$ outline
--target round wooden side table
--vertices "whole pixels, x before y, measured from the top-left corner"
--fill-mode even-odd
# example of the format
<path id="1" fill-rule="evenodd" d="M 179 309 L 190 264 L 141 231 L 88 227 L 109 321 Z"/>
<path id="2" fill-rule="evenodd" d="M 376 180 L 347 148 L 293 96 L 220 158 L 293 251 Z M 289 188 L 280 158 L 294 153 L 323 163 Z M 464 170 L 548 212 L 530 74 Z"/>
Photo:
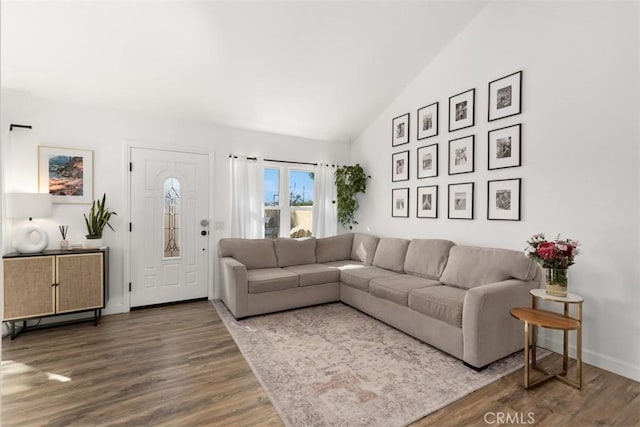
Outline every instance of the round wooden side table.
<path id="1" fill-rule="evenodd" d="M 532 298 L 532 307 L 511 308 L 511 315 L 524 323 L 525 346 L 524 377 L 524 385 L 526 389 L 552 378 L 556 378 L 578 389 L 582 389 L 582 307 L 583 299 L 580 295 L 570 294 L 563 297 L 550 295 L 543 289 L 534 289 L 530 291 Z M 563 331 L 563 370 L 558 373 L 553 373 L 536 366 L 537 327 L 554 329 Z M 568 333 L 572 330 L 576 330 L 576 380 L 567 378 L 568 366 Z M 562 314 L 537 308 L 537 299 L 560 303 L 564 304 L 564 310 Z M 546 376 L 531 382 L 531 369 L 535 369 L 544 373 Z M 570 316 L 570 305 L 576 305 L 576 313 L 575 317 Z"/>

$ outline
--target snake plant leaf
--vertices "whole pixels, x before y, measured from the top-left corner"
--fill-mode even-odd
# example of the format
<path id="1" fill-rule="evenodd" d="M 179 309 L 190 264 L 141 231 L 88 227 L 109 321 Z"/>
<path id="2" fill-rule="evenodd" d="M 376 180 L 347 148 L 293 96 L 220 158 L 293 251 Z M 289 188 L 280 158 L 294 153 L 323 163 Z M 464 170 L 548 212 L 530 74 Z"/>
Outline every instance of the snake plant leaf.
<path id="1" fill-rule="evenodd" d="M 101 238 L 105 226 L 107 226 L 113 231 L 115 231 L 110 222 L 112 215 L 117 215 L 117 213 L 106 207 L 106 194 L 103 194 L 102 199 L 98 199 L 92 202 L 92 204 L 88 218 L 86 214 L 83 214 L 87 228 L 88 236 L 97 238 Z"/>

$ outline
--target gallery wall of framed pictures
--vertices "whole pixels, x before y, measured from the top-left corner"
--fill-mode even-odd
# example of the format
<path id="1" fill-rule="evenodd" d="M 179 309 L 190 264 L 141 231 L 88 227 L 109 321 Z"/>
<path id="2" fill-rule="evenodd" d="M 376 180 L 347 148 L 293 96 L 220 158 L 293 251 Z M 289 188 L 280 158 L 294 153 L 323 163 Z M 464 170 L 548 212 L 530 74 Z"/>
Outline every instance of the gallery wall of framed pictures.
<path id="1" fill-rule="evenodd" d="M 523 71 L 518 71 L 489 81 L 486 94 L 479 92 L 482 99 L 486 96 L 487 114 L 486 142 L 476 140 L 485 136 L 473 131 L 476 124 L 476 111 L 477 93 L 476 88 L 470 88 L 449 97 L 446 120 L 448 131 L 444 141 L 439 141 L 440 117 L 439 100 L 431 100 L 415 110 L 415 141 L 430 143 L 392 153 L 392 183 L 411 181 L 415 178 L 419 183 L 413 191 L 410 187 L 392 188 L 392 217 L 410 218 L 409 199 L 414 198 L 416 218 L 438 218 L 438 203 L 446 203 L 447 219 L 462 219 L 471 220 L 475 218 L 476 192 L 486 192 L 487 201 L 486 220 L 520 221 L 521 215 L 523 178 L 504 175 L 514 168 L 522 166 L 523 123 L 513 123 L 513 117 L 522 113 L 522 101 Z M 392 148 L 411 143 L 410 134 L 411 112 L 405 112 L 392 119 Z M 484 184 L 474 179 L 474 173 L 485 169 L 476 159 L 478 154 L 487 156 Z M 446 162 L 447 172 L 443 177 L 439 175 L 440 162 Z M 410 160 L 415 154 L 415 177 L 411 175 Z M 439 188 L 444 187 L 444 176 L 448 177 L 444 194 L 439 198 Z M 448 144 L 441 149 L 440 144 Z"/>

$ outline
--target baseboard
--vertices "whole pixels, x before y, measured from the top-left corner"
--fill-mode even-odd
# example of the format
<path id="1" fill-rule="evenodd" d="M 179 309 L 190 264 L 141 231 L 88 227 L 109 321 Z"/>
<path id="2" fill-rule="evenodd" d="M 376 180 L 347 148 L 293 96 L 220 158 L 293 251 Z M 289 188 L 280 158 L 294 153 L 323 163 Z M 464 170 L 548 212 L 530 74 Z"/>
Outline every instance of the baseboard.
<path id="1" fill-rule="evenodd" d="M 114 314 L 125 313 L 130 311 L 128 306 L 126 306 L 123 304 L 110 304 L 108 303 L 106 307 L 102 310 L 102 314 L 105 315 L 110 315 Z"/>
<path id="2" fill-rule="evenodd" d="M 143 306 L 131 307 L 130 311 L 134 311 L 150 309 L 169 306 L 173 305 L 186 304 L 199 301 L 205 301 L 209 299 L 206 297 L 202 297 L 200 298 L 196 298 L 184 300 L 174 301 L 164 303 L 152 304 Z"/>
<path id="3" fill-rule="evenodd" d="M 582 356 L 583 362 L 614 373 L 631 379 L 635 381 L 640 381 L 640 367 L 619 359 L 593 351 L 583 347 L 582 352 Z M 557 337 L 550 337 L 540 332 L 537 342 L 539 346 L 549 349 L 557 353 L 562 354 L 563 350 L 563 343 L 561 338 Z M 570 357 L 575 358 L 576 352 L 576 348 L 572 338 L 572 334 L 570 334 L 569 353 Z"/>

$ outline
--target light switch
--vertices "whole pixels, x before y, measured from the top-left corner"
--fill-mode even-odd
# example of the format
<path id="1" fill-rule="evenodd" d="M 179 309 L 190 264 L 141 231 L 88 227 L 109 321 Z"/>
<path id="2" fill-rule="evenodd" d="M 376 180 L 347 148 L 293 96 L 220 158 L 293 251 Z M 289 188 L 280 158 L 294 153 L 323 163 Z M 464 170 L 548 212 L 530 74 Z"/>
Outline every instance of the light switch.
<path id="1" fill-rule="evenodd" d="M 222 221 L 216 221 L 214 225 L 214 229 L 217 230 L 224 230 L 224 222 Z"/>

